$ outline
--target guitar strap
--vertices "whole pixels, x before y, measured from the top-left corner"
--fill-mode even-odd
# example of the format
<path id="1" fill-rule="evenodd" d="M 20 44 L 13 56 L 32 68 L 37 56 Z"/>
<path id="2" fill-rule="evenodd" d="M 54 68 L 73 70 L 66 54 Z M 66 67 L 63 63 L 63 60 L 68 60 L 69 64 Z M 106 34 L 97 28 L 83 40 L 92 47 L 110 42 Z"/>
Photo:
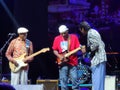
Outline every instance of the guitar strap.
<path id="1" fill-rule="evenodd" d="M 25 52 L 29 53 L 30 41 L 31 40 L 26 39 L 26 49 L 27 51 Z"/>
<path id="2" fill-rule="evenodd" d="M 68 51 L 69 53 L 70 45 L 70 36 L 69 34 L 68 41 Z"/>

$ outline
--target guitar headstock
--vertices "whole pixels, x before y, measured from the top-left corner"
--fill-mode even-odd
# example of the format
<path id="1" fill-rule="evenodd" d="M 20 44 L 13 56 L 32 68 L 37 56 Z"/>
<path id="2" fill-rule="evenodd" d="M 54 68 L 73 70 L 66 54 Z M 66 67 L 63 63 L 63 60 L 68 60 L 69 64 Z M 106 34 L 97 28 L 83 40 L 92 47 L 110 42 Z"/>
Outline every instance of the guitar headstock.
<path id="1" fill-rule="evenodd" d="M 41 52 L 45 52 L 50 51 L 50 48 L 43 48 L 41 51 Z"/>

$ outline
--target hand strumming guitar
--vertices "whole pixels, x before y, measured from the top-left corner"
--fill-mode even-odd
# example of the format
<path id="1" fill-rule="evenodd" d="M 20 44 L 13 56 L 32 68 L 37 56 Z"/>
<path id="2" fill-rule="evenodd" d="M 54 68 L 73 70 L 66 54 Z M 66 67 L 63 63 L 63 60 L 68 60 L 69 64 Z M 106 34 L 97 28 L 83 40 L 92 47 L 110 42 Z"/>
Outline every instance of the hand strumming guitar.
<path id="1" fill-rule="evenodd" d="M 17 68 L 18 64 L 16 60 L 13 60 L 12 62 Z"/>
<path id="2" fill-rule="evenodd" d="M 68 60 L 68 58 L 63 55 L 59 55 L 58 59 L 59 58 L 62 62 L 67 62 Z"/>

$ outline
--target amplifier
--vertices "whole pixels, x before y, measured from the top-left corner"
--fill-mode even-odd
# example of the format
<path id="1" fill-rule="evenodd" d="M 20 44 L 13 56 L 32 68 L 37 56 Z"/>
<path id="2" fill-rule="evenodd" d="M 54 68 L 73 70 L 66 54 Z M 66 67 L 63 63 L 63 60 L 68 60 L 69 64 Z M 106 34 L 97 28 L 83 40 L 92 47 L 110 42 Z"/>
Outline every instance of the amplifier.
<path id="1" fill-rule="evenodd" d="M 109 76 L 108 74 L 105 78 L 105 90 L 116 90 L 116 76 Z"/>
<path id="2" fill-rule="evenodd" d="M 45 90 L 44 87 L 44 85 L 42 84 L 38 85 L 13 85 L 13 87 L 17 90 Z"/>
<path id="3" fill-rule="evenodd" d="M 58 90 L 58 80 L 50 80 L 46 79 L 48 80 L 44 79 L 46 80 L 37 80 L 36 83 L 39 84 L 43 84 L 44 86 L 44 90 Z"/>

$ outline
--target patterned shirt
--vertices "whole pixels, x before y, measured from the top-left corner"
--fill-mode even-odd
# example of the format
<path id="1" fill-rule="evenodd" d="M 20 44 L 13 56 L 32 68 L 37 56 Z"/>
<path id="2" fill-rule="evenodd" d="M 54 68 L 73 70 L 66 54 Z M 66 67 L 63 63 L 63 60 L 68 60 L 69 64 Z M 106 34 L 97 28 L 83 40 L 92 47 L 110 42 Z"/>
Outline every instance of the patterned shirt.
<path id="1" fill-rule="evenodd" d="M 92 52 L 95 51 L 95 55 L 93 57 L 91 61 L 91 66 L 94 66 L 102 62 L 107 61 L 105 49 L 105 45 L 101 38 L 100 34 L 94 29 L 90 29 L 88 32 L 87 41 L 88 48 L 89 46 Z"/>
<path id="2" fill-rule="evenodd" d="M 25 52 L 27 55 L 27 56 L 32 54 L 33 52 L 33 46 L 31 40 L 30 42 L 27 38 L 25 41 L 21 40 L 18 36 L 18 38 L 12 40 L 10 43 L 6 52 L 6 57 L 7 57 L 9 61 L 13 61 L 14 59 L 12 58 L 17 58 L 24 54 Z M 26 62 L 29 62 L 34 59 L 32 58 L 31 58 Z M 29 47 L 27 47 L 26 43 L 28 42 L 29 41 Z"/>

